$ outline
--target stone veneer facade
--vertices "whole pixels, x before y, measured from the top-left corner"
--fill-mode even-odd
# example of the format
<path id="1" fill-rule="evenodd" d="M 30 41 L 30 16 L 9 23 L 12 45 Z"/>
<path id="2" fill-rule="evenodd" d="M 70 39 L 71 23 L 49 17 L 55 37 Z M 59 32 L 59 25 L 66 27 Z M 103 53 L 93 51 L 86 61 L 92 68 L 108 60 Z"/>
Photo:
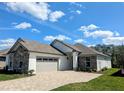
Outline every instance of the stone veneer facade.
<path id="1" fill-rule="evenodd" d="M 79 56 L 78 62 L 79 61 L 78 65 L 78 69 L 82 71 L 86 71 L 84 70 L 89 69 L 96 70 L 97 68 L 97 56 L 95 55 L 89 55 L 85 56 Z M 90 57 L 90 61 L 91 59 L 90 64 L 90 68 L 87 68 L 86 65 L 86 57 Z"/>
<path id="2" fill-rule="evenodd" d="M 26 49 L 22 46 L 20 46 L 16 49 L 17 50 L 12 53 L 11 52 L 9 58 L 10 56 L 10 62 L 9 66 L 11 63 L 11 68 L 15 71 L 19 72 L 24 73 L 28 71 L 29 57 L 29 53 L 27 49 Z M 20 66 L 20 61 L 22 64 L 21 68 Z"/>

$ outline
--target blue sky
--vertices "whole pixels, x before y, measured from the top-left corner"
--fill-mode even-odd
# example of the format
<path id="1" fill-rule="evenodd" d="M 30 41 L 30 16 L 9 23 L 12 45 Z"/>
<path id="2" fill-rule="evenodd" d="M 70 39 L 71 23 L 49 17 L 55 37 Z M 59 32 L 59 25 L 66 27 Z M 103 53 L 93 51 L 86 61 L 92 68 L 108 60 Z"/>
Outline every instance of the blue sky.
<path id="1" fill-rule="evenodd" d="M 47 43 L 47 44 L 51 43 L 54 39 L 58 39 L 72 44 L 77 43 L 82 43 L 88 46 L 92 45 L 101 44 L 111 44 L 118 45 L 123 43 L 124 41 L 124 31 L 123 33 L 124 25 L 124 3 L 85 3 L 87 2 L 75 3 L 70 2 L 62 3 L 39 3 L 33 2 L 35 3 L 0 3 L 0 49 L 3 49 L 12 46 L 13 44 L 19 37 L 27 39 L 36 40 L 42 43 Z"/>

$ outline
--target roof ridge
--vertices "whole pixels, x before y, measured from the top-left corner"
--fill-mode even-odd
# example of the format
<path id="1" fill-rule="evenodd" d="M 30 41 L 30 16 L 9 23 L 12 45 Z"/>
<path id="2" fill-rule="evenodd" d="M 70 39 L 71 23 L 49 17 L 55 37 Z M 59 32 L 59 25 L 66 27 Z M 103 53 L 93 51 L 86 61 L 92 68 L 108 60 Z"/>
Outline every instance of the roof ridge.
<path id="1" fill-rule="evenodd" d="M 43 45 L 48 45 L 51 46 L 48 44 L 42 43 L 35 40 L 23 39 L 23 41 L 32 42 L 33 42 Z"/>

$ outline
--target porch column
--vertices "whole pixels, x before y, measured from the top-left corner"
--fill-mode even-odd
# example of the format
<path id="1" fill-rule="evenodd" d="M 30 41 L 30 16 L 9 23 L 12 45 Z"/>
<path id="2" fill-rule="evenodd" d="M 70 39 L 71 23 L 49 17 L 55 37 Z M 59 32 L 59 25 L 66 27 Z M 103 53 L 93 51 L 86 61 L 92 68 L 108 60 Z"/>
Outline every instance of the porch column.
<path id="1" fill-rule="evenodd" d="M 77 70 L 78 66 L 78 53 L 77 52 L 73 52 L 73 70 Z"/>
<path id="2" fill-rule="evenodd" d="M 35 54 L 31 53 L 30 52 L 29 59 L 28 71 L 33 70 L 34 70 L 33 74 L 36 74 L 37 70 L 36 72 L 36 64 L 37 66 L 36 58 Z"/>

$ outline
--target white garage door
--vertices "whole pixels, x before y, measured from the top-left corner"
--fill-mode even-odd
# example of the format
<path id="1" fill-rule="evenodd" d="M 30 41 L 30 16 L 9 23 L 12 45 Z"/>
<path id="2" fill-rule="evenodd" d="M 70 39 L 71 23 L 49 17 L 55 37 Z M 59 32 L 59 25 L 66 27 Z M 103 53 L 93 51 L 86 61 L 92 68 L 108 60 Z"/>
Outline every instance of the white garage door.
<path id="1" fill-rule="evenodd" d="M 37 57 L 37 63 L 36 68 L 36 72 L 49 71 L 57 71 L 58 67 L 58 58 L 52 57 Z"/>

